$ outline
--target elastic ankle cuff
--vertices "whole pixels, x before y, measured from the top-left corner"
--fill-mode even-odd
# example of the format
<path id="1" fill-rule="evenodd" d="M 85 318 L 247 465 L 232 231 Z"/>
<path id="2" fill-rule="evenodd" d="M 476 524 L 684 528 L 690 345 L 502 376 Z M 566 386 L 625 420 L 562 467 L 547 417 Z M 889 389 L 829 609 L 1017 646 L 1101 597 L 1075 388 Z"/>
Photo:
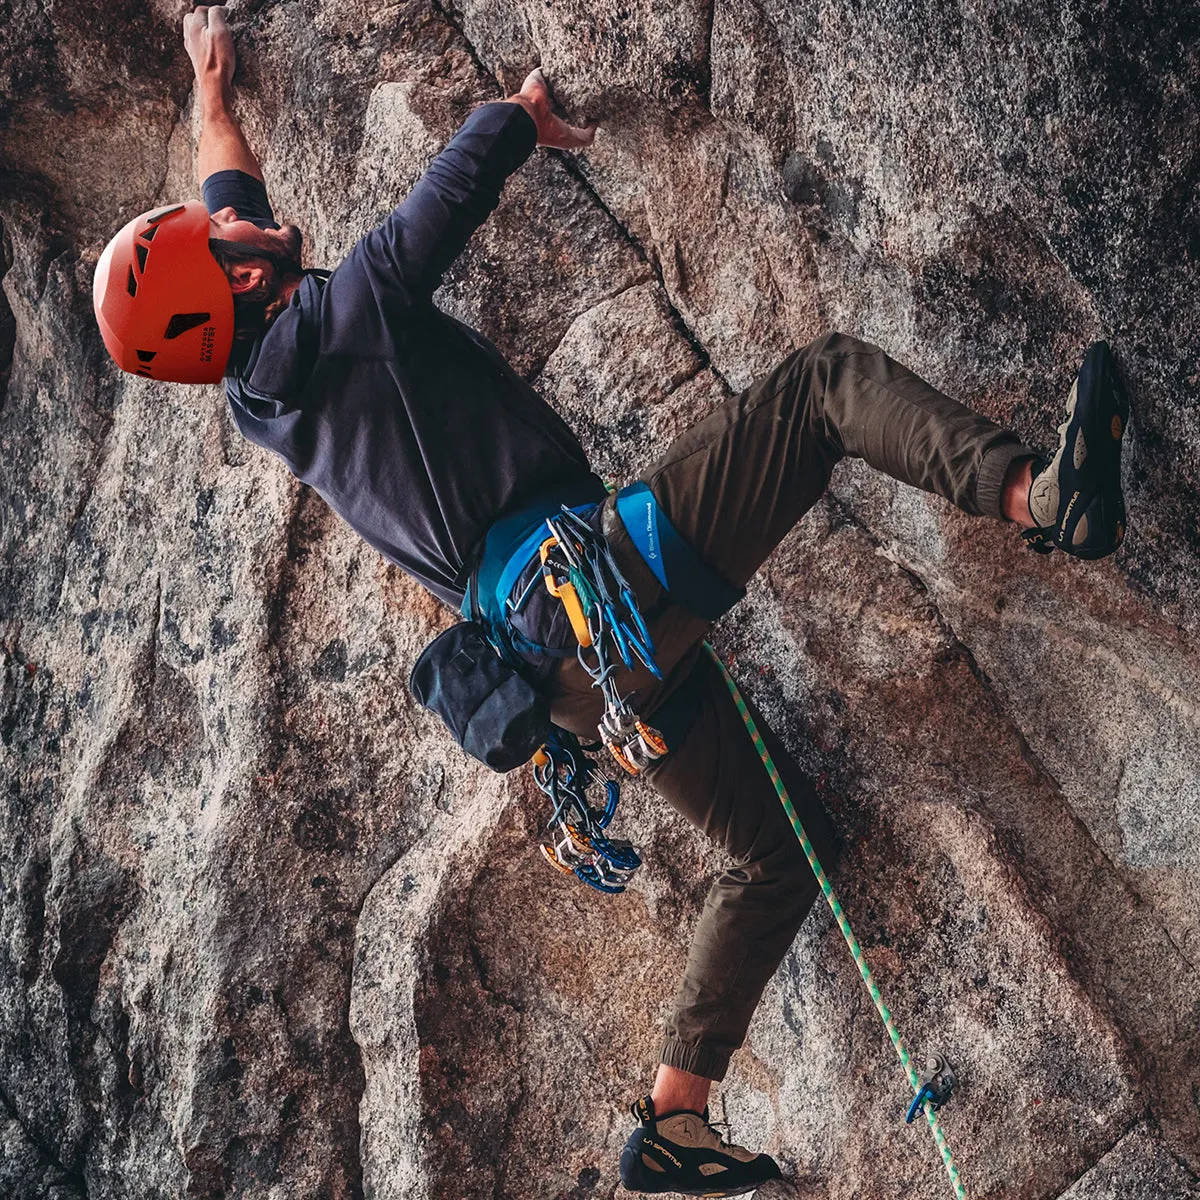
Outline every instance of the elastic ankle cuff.
<path id="1" fill-rule="evenodd" d="M 717 1082 L 724 1079 L 733 1049 L 702 1043 L 685 1043 L 673 1038 L 667 1038 L 663 1044 L 659 1060 L 664 1064 Z"/>
<path id="2" fill-rule="evenodd" d="M 1002 443 L 993 447 L 985 453 L 976 477 L 975 498 L 977 511 L 982 515 L 1000 519 L 1004 518 L 1001 502 L 1004 481 L 1011 465 L 1016 460 L 1026 458 L 1038 458 L 1037 452 L 1017 441 Z"/>

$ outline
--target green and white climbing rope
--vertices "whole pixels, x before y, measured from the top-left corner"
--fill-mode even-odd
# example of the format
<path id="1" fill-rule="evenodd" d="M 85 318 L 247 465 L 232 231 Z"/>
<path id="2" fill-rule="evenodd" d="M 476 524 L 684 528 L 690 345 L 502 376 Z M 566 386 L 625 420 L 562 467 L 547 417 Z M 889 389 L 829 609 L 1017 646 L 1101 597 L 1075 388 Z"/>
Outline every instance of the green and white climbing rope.
<path id="1" fill-rule="evenodd" d="M 849 948 L 915 1093 L 920 1094 L 922 1085 L 890 1012 L 873 977 L 860 945 L 852 930 L 839 900 L 817 856 L 764 741 L 736 684 L 725 665 L 712 647 L 706 643 L 706 648 L 720 672 L 759 754 L 810 866 Z M 956 1197 L 966 1200 L 966 1194 L 932 1101 L 926 1098 L 922 1106 Z"/>

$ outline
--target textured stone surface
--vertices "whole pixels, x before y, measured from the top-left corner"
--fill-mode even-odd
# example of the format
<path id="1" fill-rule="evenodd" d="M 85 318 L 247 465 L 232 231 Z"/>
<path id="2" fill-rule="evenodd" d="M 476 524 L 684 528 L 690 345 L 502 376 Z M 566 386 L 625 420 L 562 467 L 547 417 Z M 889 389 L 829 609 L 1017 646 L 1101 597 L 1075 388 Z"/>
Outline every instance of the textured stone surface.
<path id="1" fill-rule="evenodd" d="M 1174 1200 L 1190 1200 L 1200 1194 L 1195 1177 L 1176 1163 L 1149 1129 L 1139 1127 L 1126 1136 L 1107 1156 L 1063 1195 L 1062 1200 L 1155 1200 L 1168 1195 Z"/>
<path id="2" fill-rule="evenodd" d="M 963 1085 L 942 1119 L 971 1197 L 1195 1197 L 1200 1159 L 1200 826 L 1200 603 L 1197 225 L 1200 9 L 1193 3 L 788 3 L 634 4 L 261 0 L 236 6 L 241 113 L 281 211 L 302 225 L 313 262 L 330 264 L 398 199 L 468 111 L 542 62 L 568 112 L 604 121 L 586 156 L 537 155 L 445 282 L 441 303 L 490 334 L 572 423 L 605 476 L 624 479 L 691 422 L 790 349 L 832 326 L 865 336 L 1036 444 L 1048 445 L 1082 347 L 1107 335 L 1125 366 L 1135 404 L 1126 476 L 1132 533 L 1116 559 L 1092 566 L 1024 555 L 1013 536 L 849 463 L 716 637 L 735 672 L 816 779 L 847 845 L 835 882 L 911 1049 L 949 1052 Z M 105 361 L 90 318 L 90 272 L 110 231 L 151 202 L 193 194 L 190 74 L 177 37 L 183 3 L 17 3 L 0 20 L 0 544 L 0 776 L 0 1193 L 17 1197 L 613 1198 L 627 1102 L 647 1086 L 661 1019 L 718 854 L 641 788 L 629 787 L 619 820 L 649 862 L 627 897 L 606 900 L 542 870 L 532 849 L 543 808 L 523 772 L 500 780 L 463 760 L 403 687 L 418 648 L 450 618 L 235 431 L 218 392 L 121 379 Z M 772 985 L 718 1100 L 739 1139 L 777 1152 L 806 1198 L 950 1194 L 927 1131 L 902 1124 L 906 1083 L 831 918 L 813 915 Z"/>

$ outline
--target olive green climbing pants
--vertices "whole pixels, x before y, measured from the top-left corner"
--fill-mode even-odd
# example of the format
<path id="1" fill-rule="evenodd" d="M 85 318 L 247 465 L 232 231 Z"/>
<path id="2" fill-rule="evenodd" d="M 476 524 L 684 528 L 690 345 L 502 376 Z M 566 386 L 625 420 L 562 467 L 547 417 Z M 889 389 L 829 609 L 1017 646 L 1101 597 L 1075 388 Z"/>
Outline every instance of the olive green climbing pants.
<path id="1" fill-rule="evenodd" d="M 827 486 L 832 468 L 842 457 L 857 457 L 901 481 L 938 494 L 968 513 L 1000 517 L 1001 485 L 1013 460 L 1034 455 L 1015 436 L 938 392 L 871 345 L 833 333 L 796 352 L 765 378 L 726 402 L 681 437 L 642 475 L 679 533 L 728 581 L 742 587 Z M 700 649 L 710 626 L 670 601 L 635 549 L 609 498 L 601 525 L 646 614 L 665 678 L 660 684 L 643 670 L 624 673 L 618 684 L 651 719 L 668 698 L 685 699 L 695 715 L 667 756 L 646 771 L 652 785 L 674 808 L 729 852 L 733 862 L 713 883 L 693 938 L 683 979 L 668 1021 L 661 1061 L 703 1077 L 723 1079 L 731 1054 L 741 1045 L 756 1005 L 818 893 L 817 885 L 746 728 L 714 664 Z M 594 736 L 602 703 L 578 663 L 567 659 L 552 680 L 552 719 L 582 736 Z M 808 781 L 756 712 L 759 726 L 820 857 L 830 854 L 830 825 Z"/>

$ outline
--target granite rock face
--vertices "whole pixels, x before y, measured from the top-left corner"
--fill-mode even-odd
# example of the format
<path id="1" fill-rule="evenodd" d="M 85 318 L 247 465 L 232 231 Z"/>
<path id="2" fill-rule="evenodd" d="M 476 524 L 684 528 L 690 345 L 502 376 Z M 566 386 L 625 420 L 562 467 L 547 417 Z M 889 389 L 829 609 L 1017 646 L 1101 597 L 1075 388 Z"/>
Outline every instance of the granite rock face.
<path id="1" fill-rule="evenodd" d="M 1195 1178 L 1186 1172 L 1165 1153 L 1161 1144 L 1144 1127 L 1139 1127 L 1123 1138 L 1111 1152 L 1064 1194 L 1063 1200 L 1154 1200 L 1166 1194 L 1184 1200 L 1200 1194 Z"/>
<path id="2" fill-rule="evenodd" d="M 1200 533 L 1200 211 L 1200 7 L 1192 2 L 786 3 L 266 0 L 233 6 L 241 113 L 277 206 L 303 228 L 311 261 L 331 265 L 401 197 L 466 114 L 541 62 L 568 114 L 603 121 L 593 149 L 577 158 L 538 153 L 442 288 L 441 304 L 490 335 L 575 427 L 603 475 L 626 479 L 694 420 L 809 338 L 836 327 L 877 342 L 942 388 L 1048 447 L 1082 349 L 1105 335 L 1125 368 L 1135 408 L 1125 474 L 1132 532 L 1116 558 L 1093 566 L 1026 555 L 1013 535 L 849 463 L 714 635 L 734 672 L 815 779 L 846 845 L 835 883 L 908 1045 L 948 1051 L 963 1082 L 942 1120 L 970 1197 L 1191 1200 L 1200 1170 Z M 522 771 L 500 779 L 466 761 L 404 687 L 418 649 L 451 618 L 234 429 L 219 393 L 123 378 L 107 363 L 89 312 L 93 264 L 111 231 L 149 205 L 194 194 L 192 81 L 178 34 L 184 3 L 11 3 L 0 26 L 0 547 L 0 774 L 0 1192 L 23 1200 L 145 1197 L 614 1198 L 627 1103 L 648 1087 L 658 1034 L 718 852 L 641 787 L 629 786 L 618 821 L 649 862 L 626 897 L 603 898 L 546 871 L 535 856 L 541 797 Z M 834 923 L 823 908 L 812 914 L 769 990 L 718 1098 L 738 1140 L 776 1152 L 806 1198 L 951 1194 L 928 1132 L 902 1122 L 908 1087 Z"/>

